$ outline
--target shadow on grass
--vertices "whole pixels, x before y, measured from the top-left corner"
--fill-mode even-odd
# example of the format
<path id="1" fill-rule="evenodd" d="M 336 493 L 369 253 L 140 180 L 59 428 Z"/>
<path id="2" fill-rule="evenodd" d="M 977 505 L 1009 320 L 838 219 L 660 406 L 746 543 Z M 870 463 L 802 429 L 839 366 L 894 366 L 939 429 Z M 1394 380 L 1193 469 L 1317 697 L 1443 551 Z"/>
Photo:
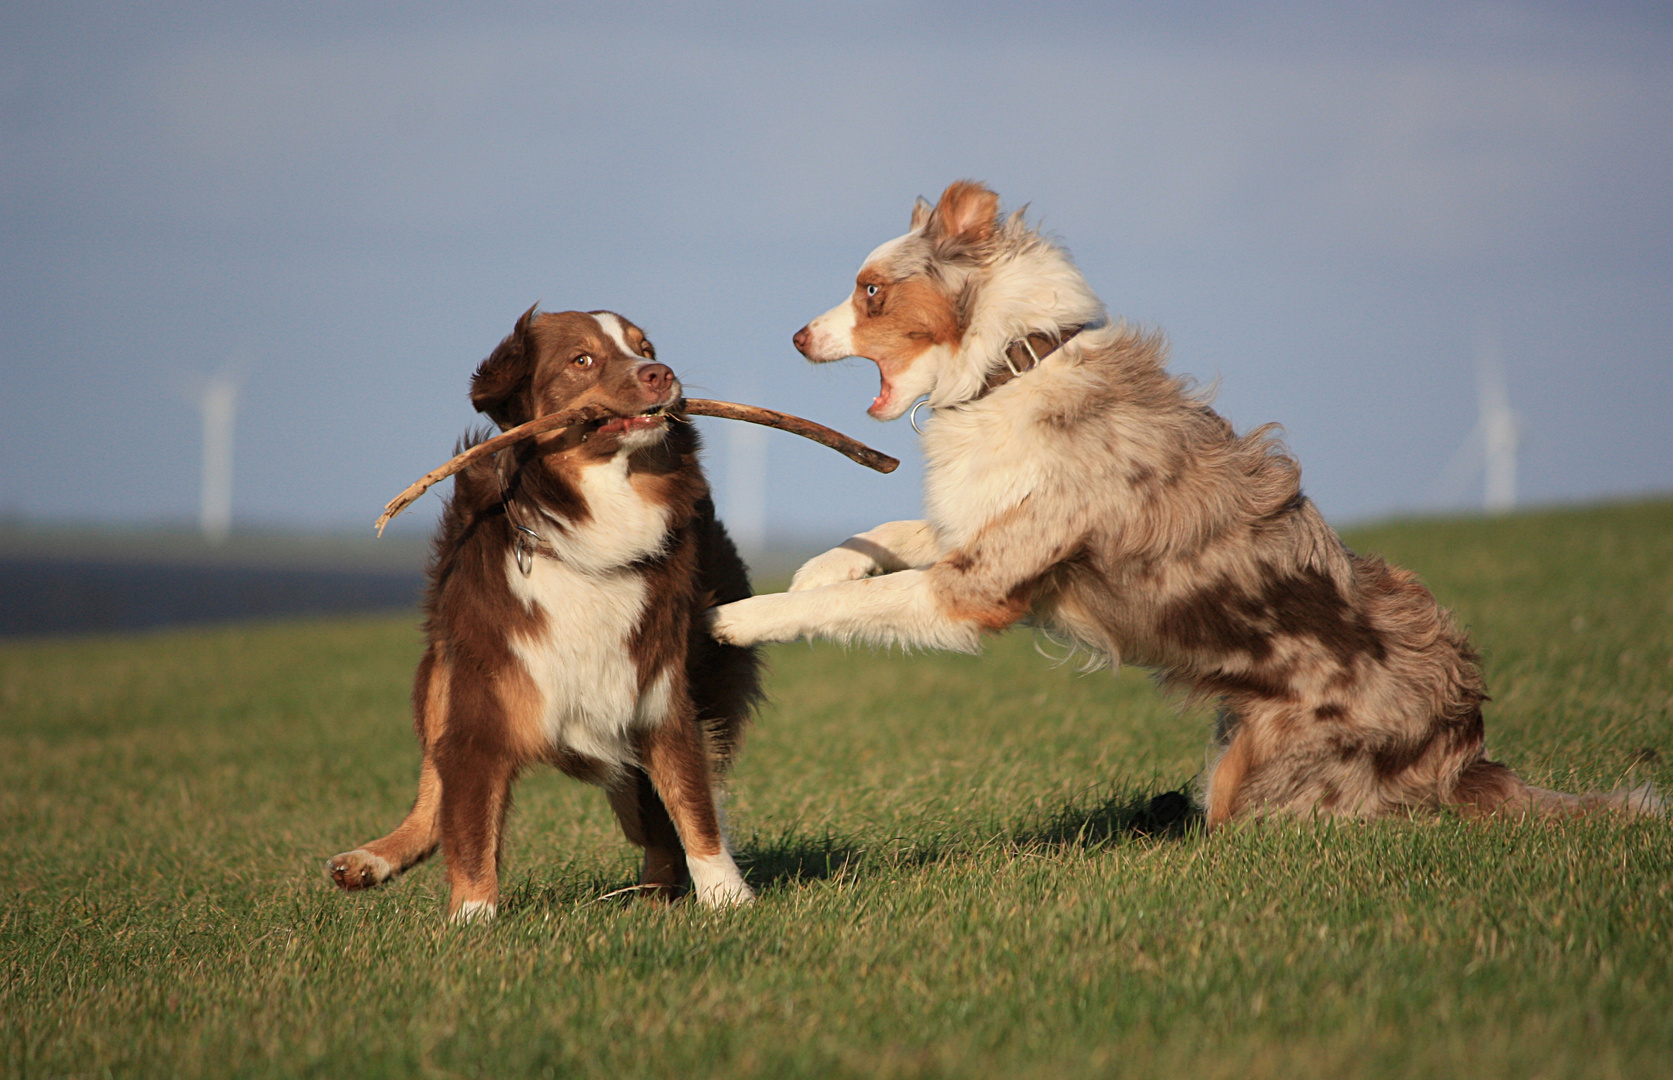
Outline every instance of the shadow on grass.
<path id="1" fill-rule="evenodd" d="M 758 891 L 809 882 L 836 879 L 861 863 L 864 850 L 858 840 L 835 836 L 828 832 L 818 837 L 788 832 L 775 840 L 763 841 L 759 838 L 736 853 L 737 860 L 747 879 Z"/>
<path id="2" fill-rule="evenodd" d="M 776 839 L 758 838 L 736 850 L 735 858 L 749 883 L 757 892 L 811 882 L 837 879 L 863 862 L 864 849 L 859 842 L 833 835 L 809 836 L 790 831 Z M 602 902 L 622 909 L 646 902 L 658 905 L 663 901 L 645 899 L 633 877 L 608 877 L 593 873 L 558 874 L 548 881 L 524 877 L 509 884 L 502 894 L 500 909 L 503 914 L 533 911 L 553 912 Z"/>
<path id="3" fill-rule="evenodd" d="M 932 865 L 987 846 L 992 842 L 966 843 L 944 836 L 928 836 L 920 840 L 899 837 L 868 846 L 863 839 L 833 835 L 809 836 L 791 831 L 773 840 L 756 839 L 735 854 L 751 885 L 760 891 L 849 876 L 858 877 Z M 1134 839 L 1180 840 L 1200 829 L 1203 815 L 1182 789 L 1153 794 L 1129 790 L 1114 793 L 1090 806 L 1080 799 L 1067 803 L 1040 823 L 1014 828 L 996 839 L 1011 849 L 1069 848 L 1091 850 Z"/>
<path id="4" fill-rule="evenodd" d="M 1091 806 L 1070 803 L 1059 810 L 1038 828 L 1021 830 L 1012 838 L 1020 846 L 1040 846 L 1096 849 L 1124 839 L 1139 838 L 1178 840 L 1199 829 L 1204 815 L 1184 791 L 1175 789 L 1151 796 L 1140 792 L 1118 792 Z"/>
<path id="5" fill-rule="evenodd" d="M 1084 797 L 1067 802 L 1044 819 L 984 836 L 974 829 L 963 837 L 925 832 L 922 836 L 876 839 L 826 833 L 811 836 L 791 828 L 776 838 L 754 837 L 734 854 L 749 884 L 760 893 L 820 882 L 913 870 L 991 849 L 995 843 L 1013 852 L 1048 848 L 1093 850 L 1132 840 L 1179 841 L 1201 829 L 1202 813 L 1181 789 L 1152 795 L 1144 790 L 1124 789 L 1089 803 Z M 601 875 L 594 872 L 561 873 L 543 881 L 525 877 L 508 884 L 500 905 L 502 913 L 553 911 L 601 902 L 624 908 L 642 900 L 632 878 Z"/>

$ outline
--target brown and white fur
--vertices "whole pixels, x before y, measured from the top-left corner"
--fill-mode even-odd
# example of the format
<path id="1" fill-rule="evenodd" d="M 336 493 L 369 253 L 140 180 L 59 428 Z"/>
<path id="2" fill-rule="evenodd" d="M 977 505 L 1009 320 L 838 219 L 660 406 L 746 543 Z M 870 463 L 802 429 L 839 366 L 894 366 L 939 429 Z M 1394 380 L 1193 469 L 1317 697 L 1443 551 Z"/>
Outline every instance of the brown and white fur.
<path id="1" fill-rule="evenodd" d="M 704 608 L 750 595 L 745 568 L 714 514 L 692 425 L 669 421 L 682 401 L 681 385 L 636 325 L 610 312 L 539 314 L 531 309 L 473 375 L 471 402 L 504 429 L 559 410 L 593 407 L 605 418 L 527 440 L 459 474 L 435 540 L 426 603 L 428 647 L 418 666 L 413 699 L 416 730 L 423 752 L 417 799 L 406 819 L 389 835 L 330 859 L 327 873 L 345 891 L 377 885 L 442 849 L 451 888 L 450 917 L 460 921 L 493 916 L 497 906 L 502 831 L 515 775 L 538 761 L 603 787 L 626 836 L 645 850 L 641 882 L 651 892 L 671 898 L 689 883 L 699 902 L 719 908 L 752 900 L 722 833 L 718 785 L 760 691 L 755 650 L 717 643 L 701 630 Z M 519 526 L 539 535 L 539 543 L 518 552 Z"/>
<path id="2" fill-rule="evenodd" d="M 889 421 L 925 394 L 933 412 L 924 435 L 926 520 L 885 524 L 809 561 L 795 576 L 790 592 L 734 602 L 712 613 L 713 630 L 722 641 L 741 644 L 811 637 L 975 651 L 982 636 L 1027 618 L 1107 661 L 1154 666 L 1171 686 L 1222 702 L 1221 720 L 1202 794 L 1210 827 L 1241 815 L 1281 811 L 1366 816 L 1449 805 L 1477 814 L 1504 810 L 1562 813 L 1601 804 L 1648 811 L 1659 805 L 1650 791 L 1577 797 L 1535 788 L 1484 755 L 1481 704 L 1487 699 L 1477 656 L 1451 617 L 1412 573 L 1348 551 L 1299 488 L 1300 469 L 1267 426 L 1240 436 L 1186 382 L 1167 373 L 1161 339 L 1105 317 L 1104 308 L 1063 250 L 1014 215 L 1000 219 L 997 196 L 979 184 L 958 181 L 933 206 L 919 199 L 907 234 L 878 248 L 864 261 L 853 294 L 795 335 L 795 346 L 816 364 L 858 355 L 877 362 L 883 382 L 870 414 Z M 1020 342 L 1032 334 L 1043 360 L 1008 380 Z"/>

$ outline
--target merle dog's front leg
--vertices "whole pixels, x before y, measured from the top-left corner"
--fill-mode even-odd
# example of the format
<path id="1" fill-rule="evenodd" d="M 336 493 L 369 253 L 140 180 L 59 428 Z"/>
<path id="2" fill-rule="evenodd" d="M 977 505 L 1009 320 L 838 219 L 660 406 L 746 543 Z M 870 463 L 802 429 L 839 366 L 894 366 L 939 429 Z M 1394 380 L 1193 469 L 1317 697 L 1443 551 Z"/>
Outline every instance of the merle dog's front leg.
<path id="1" fill-rule="evenodd" d="M 711 632 L 721 641 L 738 645 L 788 641 L 814 637 L 846 643 L 854 642 L 977 652 L 980 627 L 976 622 L 942 606 L 933 593 L 925 570 L 905 570 L 887 575 L 832 584 L 795 593 L 765 594 L 717 607 L 709 613 Z"/>

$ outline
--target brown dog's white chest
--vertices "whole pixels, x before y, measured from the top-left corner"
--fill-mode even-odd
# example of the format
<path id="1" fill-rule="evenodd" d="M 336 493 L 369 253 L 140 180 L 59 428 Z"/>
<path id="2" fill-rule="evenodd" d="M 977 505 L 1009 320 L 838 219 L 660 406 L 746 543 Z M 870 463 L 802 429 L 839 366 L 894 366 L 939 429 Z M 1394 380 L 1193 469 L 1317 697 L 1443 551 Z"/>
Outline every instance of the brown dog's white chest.
<path id="1" fill-rule="evenodd" d="M 504 568 L 513 596 L 545 617 L 538 637 L 514 637 L 511 646 L 539 695 L 538 717 L 543 736 L 554 749 L 571 751 L 615 767 L 631 761 L 630 730 L 658 725 L 668 716 L 668 675 L 662 671 L 640 692 L 638 662 L 632 651 L 632 639 L 649 601 L 646 583 L 632 564 L 662 552 L 669 539 L 669 507 L 645 498 L 631 483 L 625 453 L 580 471 L 578 484 L 590 512 L 586 520 L 563 522 L 542 518 L 534 525 L 556 557 L 538 556 L 525 576 L 508 550 Z"/>

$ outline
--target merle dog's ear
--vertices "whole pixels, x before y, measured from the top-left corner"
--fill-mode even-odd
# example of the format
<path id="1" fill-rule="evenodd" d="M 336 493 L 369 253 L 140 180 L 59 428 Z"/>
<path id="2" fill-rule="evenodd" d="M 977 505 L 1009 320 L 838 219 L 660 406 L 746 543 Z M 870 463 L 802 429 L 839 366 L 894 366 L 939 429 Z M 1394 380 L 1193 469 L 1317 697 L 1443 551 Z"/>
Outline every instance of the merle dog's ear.
<path id="1" fill-rule="evenodd" d="M 960 180 L 949 185 L 927 220 L 927 235 L 938 243 L 954 246 L 978 245 L 990 239 L 998 229 L 998 195 L 977 181 Z"/>
<path id="2" fill-rule="evenodd" d="M 538 307 L 538 303 L 529 308 L 518 320 L 513 330 L 478 367 L 472 377 L 470 396 L 474 407 L 491 418 L 504 430 L 531 419 L 526 392 L 533 376 L 536 358 L 529 332 L 531 322 Z"/>
<path id="3" fill-rule="evenodd" d="M 916 232 L 922 230 L 934 208 L 924 197 L 920 196 L 916 199 L 910 220 L 909 231 Z"/>

